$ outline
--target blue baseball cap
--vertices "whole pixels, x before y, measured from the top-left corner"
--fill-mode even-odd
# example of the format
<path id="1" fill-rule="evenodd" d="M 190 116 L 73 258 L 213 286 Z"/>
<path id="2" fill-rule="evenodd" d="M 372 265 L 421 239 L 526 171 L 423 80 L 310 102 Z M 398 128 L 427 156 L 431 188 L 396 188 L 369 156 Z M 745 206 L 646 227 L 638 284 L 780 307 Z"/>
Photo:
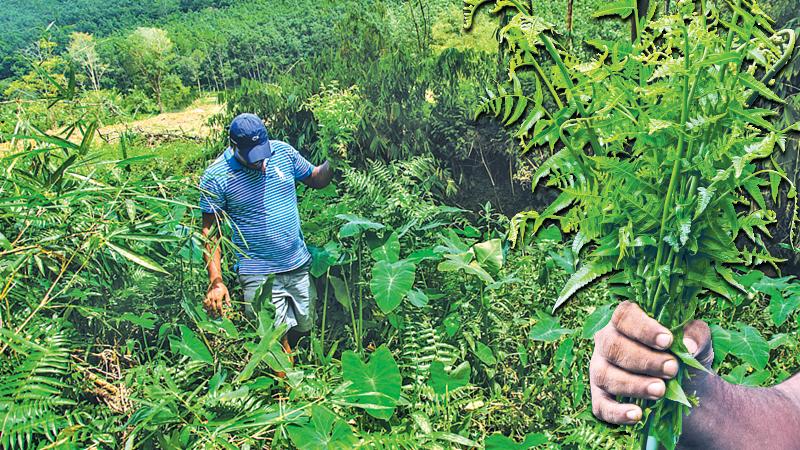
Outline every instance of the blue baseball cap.
<path id="1" fill-rule="evenodd" d="M 254 114 L 244 113 L 235 117 L 231 123 L 229 130 L 229 135 L 235 151 L 240 158 L 249 164 L 253 164 L 271 157 L 272 153 L 268 134 L 265 126 L 260 118 Z"/>

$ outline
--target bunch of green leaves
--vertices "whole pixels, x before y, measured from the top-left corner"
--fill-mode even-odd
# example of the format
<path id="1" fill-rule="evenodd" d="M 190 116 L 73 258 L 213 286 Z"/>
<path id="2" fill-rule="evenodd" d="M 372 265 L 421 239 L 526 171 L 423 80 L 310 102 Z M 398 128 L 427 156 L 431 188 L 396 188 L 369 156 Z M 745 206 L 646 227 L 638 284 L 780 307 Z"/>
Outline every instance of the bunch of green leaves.
<path id="1" fill-rule="evenodd" d="M 517 218 L 512 238 L 527 230 L 534 233 L 548 220 L 557 220 L 563 232 L 575 232 L 572 249 L 581 264 L 565 285 L 553 308 L 558 308 L 582 287 L 606 275 L 615 295 L 637 302 L 645 310 L 679 335 L 683 325 L 694 318 L 699 305 L 744 289 L 736 277 L 752 267 L 780 262 L 766 251 L 762 239 L 776 215 L 767 206 L 763 190 L 768 190 L 774 200 L 782 180 L 792 184 L 772 158 L 797 124 L 781 129 L 771 121 L 774 111 L 750 106 L 757 96 L 779 105 L 783 101 L 766 86 L 774 63 L 793 50 L 770 28 L 770 19 L 753 3 L 737 2 L 730 18 L 721 15 L 712 3 L 681 1 L 674 13 L 655 18 L 655 3 L 644 17 L 639 17 L 635 2 L 623 0 L 603 7 L 595 16 L 632 17 L 635 33 L 634 42 L 589 42 L 599 51 L 591 61 L 576 60 L 553 39 L 552 26 L 515 1 L 498 1 L 496 10 L 513 9 L 513 17 L 500 32 L 507 45 L 511 86 L 488 98 L 483 111 L 493 112 L 507 125 L 513 125 L 524 149 L 545 145 L 559 151 L 540 166 L 533 177 L 533 188 L 545 177 L 562 192 L 543 212 L 526 212 Z M 685 363 L 676 379 L 668 383 L 666 399 L 644 405 L 646 418 L 643 436 L 652 433 L 666 448 L 674 448 L 681 431 L 681 418 L 692 406 L 680 386 L 687 366 L 702 369 L 676 338 L 672 350 Z M 535 91 L 528 96 L 518 75 L 527 68 L 535 74 Z M 554 65 L 549 73 L 538 62 L 544 57 Z M 739 247 L 735 242 L 740 233 L 750 240 Z M 549 96 L 556 108 L 547 108 L 544 98 Z M 788 197 L 797 198 L 792 185 Z"/>

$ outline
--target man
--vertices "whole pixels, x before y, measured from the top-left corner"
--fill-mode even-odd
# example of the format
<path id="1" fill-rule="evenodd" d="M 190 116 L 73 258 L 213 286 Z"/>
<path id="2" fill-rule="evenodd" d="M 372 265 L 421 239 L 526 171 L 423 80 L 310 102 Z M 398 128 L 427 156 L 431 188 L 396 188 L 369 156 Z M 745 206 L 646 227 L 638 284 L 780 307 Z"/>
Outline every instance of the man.
<path id="1" fill-rule="evenodd" d="M 729 384 L 716 375 L 693 369 L 684 390 L 697 396 L 699 403 L 684 420 L 684 430 L 678 445 L 682 449 L 768 450 L 800 449 L 800 374 L 795 376 L 778 385 L 768 388 L 753 388 Z M 642 418 L 642 410 L 634 404 L 623 404 L 616 401 L 615 396 L 649 399 L 660 399 L 665 393 L 665 381 L 677 374 L 678 362 L 675 357 L 666 351 L 672 344 L 673 336 L 670 331 L 648 316 L 635 303 L 623 302 L 616 309 L 609 324 L 595 335 L 595 349 L 590 364 L 590 378 L 593 412 L 601 420 L 617 424 L 634 424 Z M 703 321 L 692 321 L 684 329 L 684 344 L 702 365 L 710 367 L 714 357 L 709 327 Z"/>
<path id="2" fill-rule="evenodd" d="M 218 230 L 211 237 L 211 231 L 225 213 L 233 231 L 232 241 L 236 248 L 238 262 L 236 267 L 244 295 L 246 314 L 253 316 L 252 302 L 258 289 L 271 274 L 275 274 L 271 300 L 276 308 L 275 325 L 285 323 L 289 330 L 281 342 L 288 354 L 299 338 L 311 329 L 313 318 L 313 291 L 308 272 L 311 256 L 303 240 L 297 204 L 296 181 L 300 181 L 312 188 L 321 189 L 330 184 L 332 172 L 328 162 L 316 167 L 303 158 L 292 146 L 284 142 L 270 139 L 262 120 L 253 114 L 242 114 L 233 119 L 229 129 L 230 147 L 209 166 L 202 176 L 200 207 L 203 213 L 202 233 L 206 238 L 206 260 L 210 284 L 203 305 L 211 315 L 221 315 L 226 307 L 230 307 L 230 295 L 221 275 L 221 255 Z"/>

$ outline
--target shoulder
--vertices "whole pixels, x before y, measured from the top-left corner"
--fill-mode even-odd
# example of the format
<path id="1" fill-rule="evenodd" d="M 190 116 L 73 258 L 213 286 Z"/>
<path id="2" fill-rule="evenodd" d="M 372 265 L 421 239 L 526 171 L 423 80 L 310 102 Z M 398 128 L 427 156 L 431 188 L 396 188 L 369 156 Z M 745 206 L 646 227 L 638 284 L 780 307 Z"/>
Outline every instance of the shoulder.
<path id="1" fill-rule="evenodd" d="M 225 153 L 221 153 L 204 171 L 201 179 L 216 179 L 220 177 L 228 174 L 230 170 L 226 157 Z"/>
<path id="2" fill-rule="evenodd" d="M 298 151 L 290 144 L 286 142 L 278 140 L 270 140 L 271 149 L 274 155 L 281 155 L 283 154 L 288 155 L 292 155 Z"/>

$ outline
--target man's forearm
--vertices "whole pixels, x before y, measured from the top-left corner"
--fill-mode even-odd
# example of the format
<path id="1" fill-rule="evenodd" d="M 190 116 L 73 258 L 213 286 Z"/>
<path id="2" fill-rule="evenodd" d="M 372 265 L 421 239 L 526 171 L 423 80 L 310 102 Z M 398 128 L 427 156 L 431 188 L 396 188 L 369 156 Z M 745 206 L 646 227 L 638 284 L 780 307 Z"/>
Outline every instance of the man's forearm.
<path id="1" fill-rule="evenodd" d="M 328 161 L 325 161 L 322 165 L 315 167 L 310 176 L 304 181 L 307 186 L 314 189 L 321 189 L 329 185 L 333 176 L 333 172 Z"/>
<path id="2" fill-rule="evenodd" d="M 687 393 L 694 392 L 700 403 L 693 408 L 684 422 L 684 430 L 679 443 L 681 449 L 727 450 L 746 449 L 773 450 L 794 449 L 800 448 L 800 376 L 796 376 L 777 386 L 770 388 L 756 388 L 734 385 L 726 382 L 717 375 L 703 373 L 695 375 L 687 384 Z"/>
<path id="3" fill-rule="evenodd" d="M 221 254 L 219 234 L 217 227 L 217 217 L 213 214 L 203 213 L 202 235 L 205 241 L 205 246 L 204 259 L 206 263 L 210 284 L 222 280 L 221 263 Z"/>

